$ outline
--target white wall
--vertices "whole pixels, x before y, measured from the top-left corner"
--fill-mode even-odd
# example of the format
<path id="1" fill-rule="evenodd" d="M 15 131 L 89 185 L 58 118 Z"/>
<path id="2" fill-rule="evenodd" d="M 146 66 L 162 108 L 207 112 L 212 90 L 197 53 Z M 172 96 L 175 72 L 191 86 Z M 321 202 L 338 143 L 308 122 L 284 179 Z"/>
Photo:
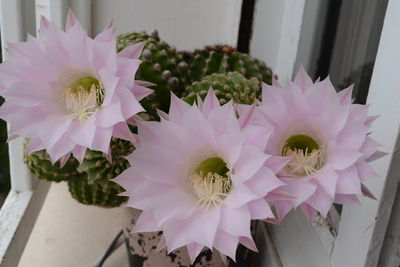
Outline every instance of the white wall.
<path id="1" fill-rule="evenodd" d="M 123 33 L 133 31 L 140 31 L 145 30 L 149 32 L 153 29 L 158 29 L 161 38 L 180 49 L 187 49 L 200 48 L 205 45 L 223 43 L 236 46 L 240 18 L 241 4 L 242 0 L 220 0 L 216 1 L 210 0 L 154 0 L 150 1 L 146 0 L 119 0 L 115 1 L 105 0 L 94 0 L 92 10 L 92 30 L 93 34 L 98 34 L 112 19 L 117 30 L 117 33 Z"/>

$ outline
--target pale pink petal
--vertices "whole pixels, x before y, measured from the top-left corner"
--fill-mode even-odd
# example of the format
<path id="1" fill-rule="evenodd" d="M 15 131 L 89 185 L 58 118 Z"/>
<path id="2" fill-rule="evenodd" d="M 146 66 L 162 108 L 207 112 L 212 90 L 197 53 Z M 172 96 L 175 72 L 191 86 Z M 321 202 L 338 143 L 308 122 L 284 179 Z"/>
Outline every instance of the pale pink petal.
<path id="1" fill-rule="evenodd" d="M 301 65 L 297 73 L 294 81 L 299 87 L 303 92 L 307 90 L 307 88 L 313 85 L 313 83 L 311 79 L 307 74 L 304 69 Z"/>
<path id="2" fill-rule="evenodd" d="M 137 85 L 135 86 L 134 81 L 135 83 L 135 78 L 134 74 L 138 69 L 141 62 L 138 60 L 130 59 L 122 57 L 120 57 L 117 62 L 118 66 L 117 74 L 120 78 L 118 84 L 118 86 L 124 87 L 131 88 L 132 93 L 134 93 L 134 91 L 139 89 L 140 88 L 135 88 L 137 87 L 141 87 Z"/>
<path id="3" fill-rule="evenodd" d="M 196 258 L 200 253 L 203 247 L 202 245 L 195 242 L 188 244 L 187 247 L 188 253 L 192 264 L 193 264 Z"/>
<path id="4" fill-rule="evenodd" d="M 257 149 L 252 146 L 243 146 L 239 157 L 233 166 L 235 176 L 242 180 L 240 181 L 245 181 L 249 179 L 256 174 L 259 169 L 263 166 L 268 156 L 261 151 Z"/>
<path id="5" fill-rule="evenodd" d="M 129 141 L 133 142 L 131 143 L 135 143 L 138 141 L 130 130 L 128 126 L 125 122 L 121 122 L 114 125 L 112 133 L 112 136 Z"/>
<path id="6" fill-rule="evenodd" d="M 306 203 L 312 207 L 316 210 L 320 212 L 323 217 L 327 217 L 326 216 L 333 202 L 333 199 L 326 193 L 321 189 L 317 189 L 313 195 L 308 199 L 307 199 Z"/>
<path id="7" fill-rule="evenodd" d="M 133 45 L 129 46 L 125 48 L 120 52 L 118 54 L 119 57 L 124 57 L 134 59 L 138 59 L 140 56 L 145 45 L 145 42 L 140 42 Z"/>
<path id="8" fill-rule="evenodd" d="M 380 117 L 380 115 L 375 115 L 377 116 L 368 116 L 365 122 L 365 125 L 370 126 L 371 126 L 374 121 Z"/>
<path id="9" fill-rule="evenodd" d="M 127 89 L 124 88 L 119 90 L 118 95 L 120 97 L 120 101 L 121 111 L 123 118 L 128 119 L 134 115 L 140 112 L 144 111 L 143 107 L 141 106 L 135 96 Z"/>
<path id="10" fill-rule="evenodd" d="M 254 104 L 249 106 L 247 105 L 241 105 L 243 106 L 241 107 L 246 106 L 246 108 L 242 108 L 242 110 L 240 113 L 239 111 L 240 115 L 239 120 L 240 126 L 242 129 L 252 122 L 252 119 L 255 113 L 256 105 Z"/>
<path id="11" fill-rule="evenodd" d="M 125 121 L 125 120 L 122 114 L 121 107 L 121 103 L 119 102 L 115 102 L 98 111 L 96 115 L 96 123 L 95 121 L 96 126 L 101 127 L 109 127 L 121 122 Z"/>
<path id="12" fill-rule="evenodd" d="M 323 190 L 331 197 L 333 198 L 335 194 L 336 186 L 338 180 L 338 176 L 336 172 L 327 164 L 326 166 L 317 172 L 314 176 Z"/>
<path id="13" fill-rule="evenodd" d="M 41 140 L 37 138 L 33 138 L 35 139 L 30 139 L 27 145 L 27 153 L 30 154 L 37 151 L 44 149 L 45 147 Z"/>
<path id="14" fill-rule="evenodd" d="M 135 192 L 138 186 L 145 181 L 145 178 L 144 178 L 132 170 L 128 168 L 119 175 L 111 180 L 121 185 L 127 192 L 131 193 Z M 157 191 L 157 195 L 158 193 L 160 191 Z"/>
<path id="15" fill-rule="evenodd" d="M 70 8 L 68 11 L 66 25 L 66 31 L 69 31 L 72 27 L 73 26 L 77 23 L 79 24 L 79 22 L 74 14 Z M 48 21 L 47 23 L 49 23 Z"/>
<path id="16" fill-rule="evenodd" d="M 105 69 L 101 69 L 98 73 L 99 76 L 105 88 L 105 97 L 103 102 L 103 106 L 106 106 L 110 104 L 113 98 L 115 90 L 116 90 L 119 79 L 119 78 L 114 75 L 106 70 Z"/>
<path id="17" fill-rule="evenodd" d="M 74 157 L 81 163 L 83 162 L 84 157 L 86 150 L 86 148 L 82 146 L 77 145 L 72 151 Z"/>
<path id="18" fill-rule="evenodd" d="M 251 237 L 250 226 L 251 215 L 249 210 L 247 206 L 242 206 L 241 208 L 233 209 L 223 206 L 221 208 L 221 218 L 219 228 L 220 229 L 229 234 L 236 236 L 240 236 Z"/>
<path id="19" fill-rule="evenodd" d="M 220 107 L 220 104 L 217 97 L 216 96 L 214 90 L 210 87 L 208 91 L 208 93 L 205 98 L 203 104 L 201 108 L 204 115 L 207 118 L 211 111 Z M 221 122 L 222 124 L 222 121 Z"/>
<path id="20" fill-rule="evenodd" d="M 208 114 L 204 114 L 207 120 L 212 127 L 214 131 L 215 136 L 217 137 L 223 134 L 227 133 L 227 128 L 232 132 L 236 132 L 240 131 L 240 127 L 233 108 L 232 103 L 228 103 L 221 107 L 222 108 L 211 110 L 207 110 Z M 203 108 L 203 110 L 211 108 L 209 107 Z M 206 102 L 203 103 L 206 104 Z"/>
<path id="21" fill-rule="evenodd" d="M 314 208 L 309 205 L 305 203 L 304 202 L 301 206 L 300 204 L 300 209 L 302 210 L 306 217 L 309 223 L 312 223 L 314 217 L 316 213 L 314 209 Z"/>
<path id="22" fill-rule="evenodd" d="M 158 115 L 161 119 L 168 120 L 169 120 L 169 115 L 163 111 L 158 109 L 156 110 Z"/>
<path id="23" fill-rule="evenodd" d="M 53 146 L 46 148 L 46 150 L 50 157 L 53 164 L 62 157 L 69 153 L 75 146 L 76 145 L 69 141 L 71 140 L 67 134 L 65 134 L 60 138 L 58 142 L 53 145 Z"/>
<path id="24" fill-rule="evenodd" d="M 239 237 L 230 235 L 226 233 L 223 231 L 219 230 L 216 235 L 215 238 L 214 243 L 214 247 L 219 250 L 219 251 L 225 255 L 229 256 L 233 261 L 235 261 L 236 251 L 238 245 L 239 239 Z"/>
<path id="25" fill-rule="evenodd" d="M 298 178 L 291 179 L 287 178 L 282 180 L 287 184 L 277 189 L 279 193 L 280 192 L 286 194 L 292 197 L 287 199 L 292 202 L 295 207 L 299 206 L 301 204 L 307 200 L 312 194 L 314 194 L 318 187 L 314 185 L 309 183 L 304 182 L 300 180 L 295 180 Z"/>
<path id="26" fill-rule="evenodd" d="M 60 159 L 60 168 L 62 169 L 68 161 L 71 156 L 71 154 L 68 154 L 64 156 Z"/>
<path id="27" fill-rule="evenodd" d="M 372 199 L 377 200 L 377 199 L 364 184 L 361 184 L 361 190 L 363 195 Z"/>
<path id="28" fill-rule="evenodd" d="M 134 84 L 131 90 L 135 96 L 138 101 L 142 100 L 145 97 L 153 93 L 153 90 L 150 89 L 143 86 L 141 86 L 137 83 L 140 82 L 136 80 L 135 79 Z M 155 86 L 152 84 L 148 86 Z"/>
<path id="29" fill-rule="evenodd" d="M 254 241 L 253 238 L 245 237 L 240 237 L 239 240 L 240 243 L 249 249 L 254 251 L 257 252 L 258 252 L 258 250 Z"/>
<path id="30" fill-rule="evenodd" d="M 246 183 L 252 191 L 256 193 L 258 196 L 263 197 L 267 195 L 270 192 L 281 186 L 285 185 L 285 183 L 278 179 L 272 171 L 272 170 L 266 167 L 261 167 L 255 175 L 249 180 Z"/>
<path id="31" fill-rule="evenodd" d="M 94 119 L 94 117 L 92 116 L 82 123 L 78 121 L 74 120 L 71 124 L 68 133 L 72 141 L 79 145 L 86 147 L 90 147 L 93 141 L 96 131 L 96 127 Z"/>
<path id="32" fill-rule="evenodd" d="M 255 199 L 258 199 L 259 197 L 255 192 L 250 189 L 247 185 L 239 183 L 234 183 L 231 191 L 227 197 L 225 198 L 223 203 L 228 207 L 234 209 L 238 208 L 246 204 Z"/>
<path id="33" fill-rule="evenodd" d="M 43 122 L 42 120 L 41 128 L 37 129 L 39 135 L 42 136 L 46 136 L 46 138 L 42 138 L 43 142 L 46 147 L 54 145 L 59 139 L 63 136 L 70 126 L 72 122 L 72 120 L 68 118 L 63 118 L 58 115 L 49 115 Z M 51 131 L 48 130 L 51 129 Z"/>
<path id="34" fill-rule="evenodd" d="M 328 156 L 327 160 L 335 170 L 343 170 L 349 167 L 357 161 L 363 154 L 357 150 L 353 148 L 340 146 L 334 146 L 332 145 L 328 150 Z"/>
<path id="35" fill-rule="evenodd" d="M 161 230 L 154 219 L 153 214 L 152 216 L 151 212 L 142 212 L 139 217 L 135 224 L 134 229 L 133 227 L 133 232 L 151 232 L 159 230 Z"/>
<path id="36" fill-rule="evenodd" d="M 49 100 L 49 95 L 50 89 L 48 85 L 44 83 L 37 81 L 23 81 L 16 83 L 11 87 L 2 94 L 10 101 L 15 101 L 16 104 L 20 106 L 27 106 L 25 107 L 36 106 L 42 104 Z M 39 88 L 42 90 L 27 90 L 27 88 Z"/>
<path id="37" fill-rule="evenodd" d="M 349 204 L 354 205 L 361 205 L 361 204 L 357 196 L 352 194 L 347 195 L 341 194 L 336 194 L 335 197 L 334 202 L 340 204 L 345 205 Z"/>
<path id="38" fill-rule="evenodd" d="M 107 27 L 100 33 L 96 36 L 94 40 L 98 42 L 108 42 L 113 41 L 113 40 L 115 37 L 115 28 L 110 24 L 111 25 L 107 25 Z"/>
<path id="39" fill-rule="evenodd" d="M 190 107 L 190 105 L 183 101 L 182 101 L 176 96 L 172 93 L 171 94 L 171 102 L 170 106 L 169 115 L 172 120 L 172 121 L 181 122 L 184 116 L 189 109 Z"/>
<path id="40" fill-rule="evenodd" d="M 340 100 L 341 104 L 351 104 L 352 102 L 352 94 L 354 86 L 355 85 L 350 85 L 350 86 L 344 89 L 338 93 Z"/>
<path id="41" fill-rule="evenodd" d="M 372 154 L 372 155 L 365 159 L 367 163 L 368 162 L 374 161 L 383 157 L 389 154 L 390 153 L 379 151 L 377 151 Z"/>
<path id="42" fill-rule="evenodd" d="M 280 201 L 276 201 L 278 202 L 274 203 L 274 207 L 277 214 L 278 220 L 279 222 L 283 220 L 283 219 L 294 207 L 294 206 L 291 201 L 287 200 L 284 200 Z"/>
<path id="43" fill-rule="evenodd" d="M 273 218 L 275 217 L 267 201 L 263 199 L 257 199 L 259 200 L 255 200 L 248 203 L 249 210 L 251 215 L 251 219 L 260 219 Z"/>
<path id="44" fill-rule="evenodd" d="M 336 171 L 338 175 L 338 179 L 336 188 L 336 192 L 339 194 L 361 194 L 361 183 L 359 175 L 358 177 L 358 172 L 356 167 L 352 166 L 347 169 L 342 171 Z"/>
<path id="45" fill-rule="evenodd" d="M 266 160 L 265 165 L 269 167 L 272 171 L 272 172 L 277 173 L 281 171 L 287 164 L 290 159 L 286 157 L 274 156 L 272 157 L 270 157 Z"/>
<path id="46" fill-rule="evenodd" d="M 356 165 L 358 173 L 359 176 L 361 181 L 365 181 L 371 179 L 379 177 L 377 173 L 373 170 L 371 166 L 364 161 L 361 161 L 356 164 Z"/>
<path id="47" fill-rule="evenodd" d="M 107 128 L 97 128 L 91 144 L 89 149 L 105 152 L 103 153 L 108 153 L 109 151 L 110 142 L 112 135 L 113 132 L 114 134 L 115 126 L 113 131 L 113 127 L 111 127 Z"/>

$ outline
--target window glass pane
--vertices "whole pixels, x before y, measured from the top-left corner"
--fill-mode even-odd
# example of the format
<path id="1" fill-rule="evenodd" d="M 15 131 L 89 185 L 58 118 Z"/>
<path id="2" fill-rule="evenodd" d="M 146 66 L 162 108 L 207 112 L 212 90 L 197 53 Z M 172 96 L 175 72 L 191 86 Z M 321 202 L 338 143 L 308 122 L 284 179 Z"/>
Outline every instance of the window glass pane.
<path id="1" fill-rule="evenodd" d="M 351 1 L 335 0 L 323 0 L 319 1 L 311 0 L 307 0 L 307 4 L 311 6 L 319 5 L 318 12 L 314 24 L 310 23 L 304 23 L 303 32 L 308 32 L 309 36 L 303 36 L 301 43 L 310 43 L 309 39 L 311 34 L 314 41 L 311 47 L 304 47 L 299 54 L 299 61 L 308 59 L 302 58 L 302 54 L 310 54 L 308 61 L 308 70 L 315 79 L 319 77 L 323 80 L 328 74 L 336 88 L 340 90 L 349 86 L 354 83 L 354 87 L 353 96 L 356 103 L 365 103 L 371 78 L 387 5 L 388 0 L 355 0 Z M 305 14 L 304 20 L 307 22 L 308 14 Z M 306 9 L 305 13 L 310 12 L 311 9 Z M 308 30 L 313 26 L 313 31 Z"/>

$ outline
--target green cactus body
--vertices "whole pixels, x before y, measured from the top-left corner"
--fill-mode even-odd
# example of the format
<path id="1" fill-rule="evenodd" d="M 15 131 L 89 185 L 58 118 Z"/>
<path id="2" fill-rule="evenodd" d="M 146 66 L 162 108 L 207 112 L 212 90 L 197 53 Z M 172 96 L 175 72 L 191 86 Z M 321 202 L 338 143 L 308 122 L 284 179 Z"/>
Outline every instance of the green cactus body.
<path id="1" fill-rule="evenodd" d="M 111 149 L 112 163 L 109 163 L 103 153 L 98 151 L 87 150 L 83 162 L 79 166 L 79 162 L 75 158 L 71 156 L 62 169 L 59 161 L 53 165 L 48 154 L 43 150 L 28 154 L 25 153 L 24 158 L 25 162 L 32 173 L 40 179 L 56 182 L 67 181 L 70 193 L 74 199 L 83 204 L 100 206 L 107 208 L 117 207 L 127 200 L 127 197 L 117 195 L 125 190 L 111 180 L 127 168 L 129 167 L 129 162 L 123 157 L 133 152 L 134 148 L 129 141 L 113 138 L 110 145 Z"/>
<path id="2" fill-rule="evenodd" d="M 112 159 L 112 163 L 109 162 L 102 152 L 90 150 L 87 150 L 83 161 L 78 167 L 78 171 L 85 176 L 73 178 L 68 181 L 69 190 L 73 198 L 75 198 L 78 202 L 89 205 L 93 205 L 105 207 L 116 207 L 123 203 L 128 198 L 117 195 L 123 191 L 123 188 L 111 180 L 130 166 L 128 161 L 124 157 L 133 152 L 134 148 L 132 144 L 128 141 L 120 139 L 112 138 L 110 145 Z"/>
<path id="3" fill-rule="evenodd" d="M 24 160 L 30 171 L 38 178 L 44 180 L 56 182 L 66 181 L 73 177 L 79 176 L 79 172 L 77 171 L 78 161 L 71 156 L 63 167 L 64 168 L 60 168 L 60 162 L 58 161 L 53 165 L 48 154 L 47 154 L 45 150 L 41 150 L 30 154 L 24 153 Z"/>
<path id="4" fill-rule="evenodd" d="M 199 50 L 194 51 L 192 54 L 185 52 L 180 53 L 181 58 L 187 62 L 189 66 L 189 73 L 191 82 L 200 81 L 204 77 L 214 73 L 225 73 L 235 71 L 240 73 L 249 79 L 255 77 L 264 83 L 271 84 L 273 75 L 272 70 L 265 65 L 265 63 L 246 54 L 238 52 L 234 48 L 227 46 L 223 46 L 212 46 Z"/>
<path id="5" fill-rule="evenodd" d="M 252 104 L 255 99 L 260 99 L 261 95 L 261 85 L 258 79 L 254 77 L 250 79 L 245 78 L 243 75 L 237 72 L 229 72 L 225 74 L 217 74 L 215 73 L 205 77 L 199 82 L 195 82 L 185 90 L 183 99 L 188 103 L 193 104 L 197 97 L 197 93 L 203 100 L 206 95 L 210 87 L 212 87 L 221 104 L 223 104 L 231 100 L 237 103 L 244 104 Z"/>
<path id="6" fill-rule="evenodd" d="M 68 182 L 68 187 L 72 197 L 82 204 L 100 206 L 100 207 L 109 208 L 118 207 L 127 200 L 127 197 L 117 195 L 124 190 L 117 184 L 111 181 L 107 178 L 102 178 L 95 181 L 89 181 L 86 174 L 80 176 L 72 177 Z"/>
<path id="7" fill-rule="evenodd" d="M 107 159 L 102 152 L 87 149 L 83 162 L 79 165 L 78 170 L 79 172 L 87 174 L 88 181 L 94 182 L 106 178 L 110 180 L 117 176 L 123 171 L 130 166 L 128 162 L 124 157 L 128 155 L 133 152 L 134 148 L 132 144 L 128 141 L 116 138 L 112 138 L 110 145 L 111 152 L 112 158 L 111 164 Z"/>
<path id="8" fill-rule="evenodd" d="M 155 115 L 155 109 L 157 108 L 166 111 L 169 109 L 170 91 L 174 92 L 179 97 L 184 90 L 187 80 L 187 63 L 179 60 L 180 59 L 175 49 L 159 38 L 158 33 L 155 31 L 150 35 L 143 32 L 138 33 L 134 32 L 117 36 L 117 50 L 118 52 L 128 46 L 141 42 L 146 42 L 140 59 L 143 61 L 138 70 L 136 77 L 137 80 L 142 80 L 154 83 L 156 86 L 152 87 L 155 93 L 147 97 L 142 101 L 142 105 L 151 115 Z"/>

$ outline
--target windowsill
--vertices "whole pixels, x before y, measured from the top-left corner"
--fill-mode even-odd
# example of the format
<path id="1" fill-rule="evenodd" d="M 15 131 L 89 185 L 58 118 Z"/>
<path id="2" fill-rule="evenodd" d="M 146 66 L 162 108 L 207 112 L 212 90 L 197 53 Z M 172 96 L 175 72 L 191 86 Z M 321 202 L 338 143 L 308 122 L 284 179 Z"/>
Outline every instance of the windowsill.
<path id="1" fill-rule="evenodd" d="M 96 261 L 106 250 L 115 236 L 121 229 L 122 213 L 121 209 L 106 209 L 78 204 L 69 194 L 66 182 L 57 184 L 53 183 L 49 191 L 31 235 L 29 239 L 18 266 L 21 267 L 48 267 L 93 266 Z M 114 252 L 103 266 L 124 267 L 129 266 L 124 244 Z"/>

